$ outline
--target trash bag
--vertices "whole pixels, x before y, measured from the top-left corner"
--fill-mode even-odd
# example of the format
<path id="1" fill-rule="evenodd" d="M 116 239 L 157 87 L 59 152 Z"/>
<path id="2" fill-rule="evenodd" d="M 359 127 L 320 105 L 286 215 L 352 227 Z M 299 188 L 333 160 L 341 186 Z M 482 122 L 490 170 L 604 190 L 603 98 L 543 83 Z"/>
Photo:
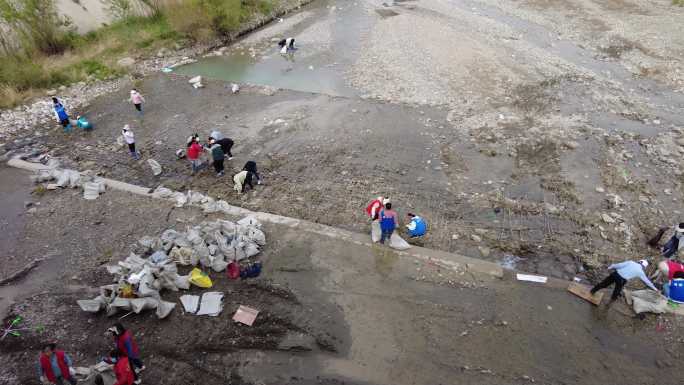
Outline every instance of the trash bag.
<path id="1" fill-rule="evenodd" d="M 240 272 L 240 276 L 242 279 L 253 278 L 257 277 L 261 274 L 262 266 L 260 262 L 256 262 L 256 263 L 249 264 L 242 268 Z"/>
<path id="2" fill-rule="evenodd" d="M 238 263 L 234 261 L 228 264 L 227 270 L 227 274 L 228 278 L 232 279 L 236 279 L 239 278 L 240 274 L 240 267 Z"/>
<path id="3" fill-rule="evenodd" d="M 160 300 L 159 299 L 157 307 L 156 312 L 157 317 L 160 319 L 166 318 L 176 306 L 176 304 L 171 302 Z"/>
<path id="4" fill-rule="evenodd" d="M 390 238 L 389 245 L 391 248 L 399 250 L 405 250 L 410 248 L 411 246 L 401 237 L 395 232 L 393 232 Z"/>
<path id="5" fill-rule="evenodd" d="M 87 200 L 93 200 L 98 198 L 100 191 L 100 189 L 99 184 L 91 182 L 86 182 L 83 186 L 84 191 L 83 192 L 83 198 Z"/>
<path id="6" fill-rule="evenodd" d="M 229 263 L 222 259 L 224 258 L 214 258 L 211 265 L 212 270 L 216 272 L 221 272 L 225 270 L 228 264 Z"/>
<path id="7" fill-rule="evenodd" d="M 190 273 L 190 283 L 202 288 L 209 288 L 213 285 L 211 280 L 206 273 L 195 267 Z"/>
<path id="8" fill-rule="evenodd" d="M 158 300 L 153 298 L 147 297 L 149 298 L 139 298 L 131 299 L 130 302 L 132 311 L 138 314 L 144 310 L 148 310 L 155 309 L 158 304 Z"/>
<path id="9" fill-rule="evenodd" d="M 257 255 L 260 251 L 259 248 L 256 243 L 252 242 L 247 242 L 244 248 L 244 252 L 247 258 Z"/>
<path id="10" fill-rule="evenodd" d="M 160 250 L 153 253 L 149 258 L 149 259 L 153 264 L 157 265 L 165 263 L 168 261 L 168 257 L 169 258 L 165 252 Z"/>
<path id="11" fill-rule="evenodd" d="M 237 222 L 238 225 L 247 226 L 253 226 L 257 228 L 261 228 L 261 224 L 255 217 L 250 215 L 238 221 Z"/>
<path id="12" fill-rule="evenodd" d="M 371 237 L 373 242 L 376 243 L 380 241 L 381 237 L 381 228 L 380 224 L 378 220 L 374 220 L 371 224 Z"/>
<path id="13" fill-rule="evenodd" d="M 106 304 L 104 300 L 101 296 L 99 296 L 91 300 L 77 300 L 77 303 L 82 310 L 87 312 L 96 313 L 105 308 Z"/>
<path id="14" fill-rule="evenodd" d="M 148 159 L 147 162 L 148 164 L 151 168 L 154 175 L 157 176 L 161 174 L 162 172 L 162 168 L 161 166 L 156 160 L 152 159 Z"/>
<path id="15" fill-rule="evenodd" d="M 167 188 L 160 186 L 151 194 L 155 198 L 159 198 L 163 199 L 170 198 L 174 193 L 173 191 Z"/>
<path id="16" fill-rule="evenodd" d="M 651 290 L 638 290 L 631 292 L 631 295 L 633 303 L 633 308 L 636 314 L 639 314 L 644 312 L 659 313 L 666 313 L 668 300 L 658 292 Z"/>
<path id="17" fill-rule="evenodd" d="M 193 266 L 197 264 L 197 255 L 191 248 L 187 247 L 174 247 L 169 255 L 171 260 L 184 266 L 188 266 L 189 265 Z"/>
<path id="18" fill-rule="evenodd" d="M 264 233 L 259 229 L 254 227 L 250 227 L 247 232 L 247 238 L 248 238 L 252 241 L 261 246 L 264 246 L 266 243 L 266 238 Z"/>
<path id="19" fill-rule="evenodd" d="M 190 276 L 189 274 L 187 275 L 177 275 L 175 279 L 175 286 L 179 289 L 188 290 L 190 287 Z"/>

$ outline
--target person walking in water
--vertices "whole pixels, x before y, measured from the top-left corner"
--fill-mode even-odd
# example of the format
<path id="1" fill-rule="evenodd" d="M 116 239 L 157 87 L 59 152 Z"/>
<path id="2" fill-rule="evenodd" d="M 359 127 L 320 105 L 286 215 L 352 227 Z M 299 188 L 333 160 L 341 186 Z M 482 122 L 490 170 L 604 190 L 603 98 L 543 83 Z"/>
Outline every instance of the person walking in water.
<path id="1" fill-rule="evenodd" d="M 130 128 L 128 124 L 127 123 L 122 130 L 122 134 L 128 146 L 130 153 L 133 158 L 133 159 L 137 160 L 140 158 L 138 153 L 136 150 L 135 141 L 135 137 L 133 132 Z"/>
<path id="2" fill-rule="evenodd" d="M 65 132 L 71 131 L 71 126 L 68 113 L 62 103 L 55 97 L 52 98 L 54 112 L 56 117 L 59 122 L 63 127 Z"/>
<path id="3" fill-rule="evenodd" d="M 390 239 L 394 231 L 398 225 L 398 217 L 396 212 L 392 209 L 392 205 L 389 199 L 383 200 L 384 208 L 380 210 L 379 217 L 380 224 L 381 230 L 381 236 L 380 243 L 384 244 L 386 239 Z"/>
<path id="4" fill-rule="evenodd" d="M 607 268 L 610 270 L 614 270 L 611 274 L 598 284 L 591 289 L 591 294 L 593 295 L 599 290 L 608 287 L 613 284 L 615 285 L 611 298 L 611 302 L 616 300 L 622 292 L 624 286 L 630 279 L 639 278 L 645 285 L 654 290 L 658 291 L 646 275 L 644 270 L 648 267 L 648 260 L 640 260 L 638 263 L 633 261 L 627 261 L 611 265 Z"/>
<path id="5" fill-rule="evenodd" d="M 142 103 L 146 101 L 145 100 L 143 96 L 142 96 L 135 88 L 130 91 L 130 97 L 129 99 L 133 104 L 136 110 L 137 110 L 140 115 L 142 115 Z"/>

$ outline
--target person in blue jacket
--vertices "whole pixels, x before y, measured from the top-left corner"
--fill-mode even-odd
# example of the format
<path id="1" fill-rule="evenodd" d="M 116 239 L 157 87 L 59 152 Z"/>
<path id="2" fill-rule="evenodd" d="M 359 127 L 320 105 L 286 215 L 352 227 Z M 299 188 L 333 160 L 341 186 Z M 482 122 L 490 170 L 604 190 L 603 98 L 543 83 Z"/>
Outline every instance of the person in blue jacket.
<path id="1" fill-rule="evenodd" d="M 417 237 L 425 235 L 427 229 L 427 225 L 424 219 L 412 213 L 408 213 L 409 220 L 409 224 L 407 225 L 408 233 L 410 237 Z"/>
<path id="2" fill-rule="evenodd" d="M 65 108 L 59 100 L 55 97 L 52 98 L 53 104 L 53 108 L 57 119 L 64 128 L 65 131 L 67 132 L 71 130 L 71 126 L 68 114 Z"/>

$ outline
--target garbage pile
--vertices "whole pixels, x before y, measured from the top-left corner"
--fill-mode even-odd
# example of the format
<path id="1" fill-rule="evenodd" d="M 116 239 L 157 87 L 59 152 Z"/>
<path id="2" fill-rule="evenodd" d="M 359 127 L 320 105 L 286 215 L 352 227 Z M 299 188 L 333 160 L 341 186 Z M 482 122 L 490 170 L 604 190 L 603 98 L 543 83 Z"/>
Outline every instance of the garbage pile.
<path id="1" fill-rule="evenodd" d="M 60 188 L 82 188 L 84 192 L 84 198 L 90 200 L 96 199 L 99 195 L 105 191 L 105 184 L 103 179 L 89 174 L 70 169 L 63 169 L 59 168 L 59 162 L 54 159 L 50 159 L 47 164 L 48 168 L 39 170 L 35 174 L 31 176 L 31 180 L 35 183 L 55 182 L 45 184 L 46 189 L 53 190 Z"/>
<path id="2" fill-rule="evenodd" d="M 220 199 L 218 201 L 211 197 L 195 191 L 189 190 L 185 193 L 171 190 L 162 186 L 158 186 L 151 194 L 154 198 L 165 199 L 174 202 L 176 207 L 181 207 L 188 205 L 202 208 L 205 213 L 225 212 L 224 213 L 234 214 L 229 203 Z"/>
<path id="3" fill-rule="evenodd" d="M 190 266 L 199 266 L 219 272 L 225 271 L 230 262 L 237 262 L 256 255 L 266 243 L 265 235 L 261 230 L 261 225 L 255 218 L 248 216 L 234 223 L 226 220 L 219 220 L 212 222 L 203 222 L 198 225 L 187 228 L 185 233 L 170 229 L 163 232 L 160 237 L 145 236 L 138 240 L 135 251 L 124 260 L 113 266 L 107 266 L 107 271 L 115 277 L 116 284 L 101 286 L 99 295 L 94 299 L 76 301 L 83 311 L 95 313 L 103 310 L 110 316 L 122 312 L 132 312 L 137 314 L 144 310 L 155 309 L 158 318 L 166 318 L 175 307 L 175 303 L 168 302 L 161 299 L 161 292 L 165 289 L 175 291 L 189 289 L 191 283 L 203 288 L 211 287 L 211 281 L 208 276 L 195 267 L 189 275 L 179 275 L 177 265 Z"/>

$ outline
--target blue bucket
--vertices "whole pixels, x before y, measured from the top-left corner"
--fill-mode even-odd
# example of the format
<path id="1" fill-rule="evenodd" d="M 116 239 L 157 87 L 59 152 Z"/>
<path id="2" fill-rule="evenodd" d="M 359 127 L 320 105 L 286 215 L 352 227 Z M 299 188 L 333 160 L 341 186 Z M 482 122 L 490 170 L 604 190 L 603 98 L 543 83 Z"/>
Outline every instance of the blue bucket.
<path id="1" fill-rule="evenodd" d="M 669 285 L 669 296 L 672 301 L 679 303 L 684 303 L 684 279 L 678 278 L 672 280 Z"/>

